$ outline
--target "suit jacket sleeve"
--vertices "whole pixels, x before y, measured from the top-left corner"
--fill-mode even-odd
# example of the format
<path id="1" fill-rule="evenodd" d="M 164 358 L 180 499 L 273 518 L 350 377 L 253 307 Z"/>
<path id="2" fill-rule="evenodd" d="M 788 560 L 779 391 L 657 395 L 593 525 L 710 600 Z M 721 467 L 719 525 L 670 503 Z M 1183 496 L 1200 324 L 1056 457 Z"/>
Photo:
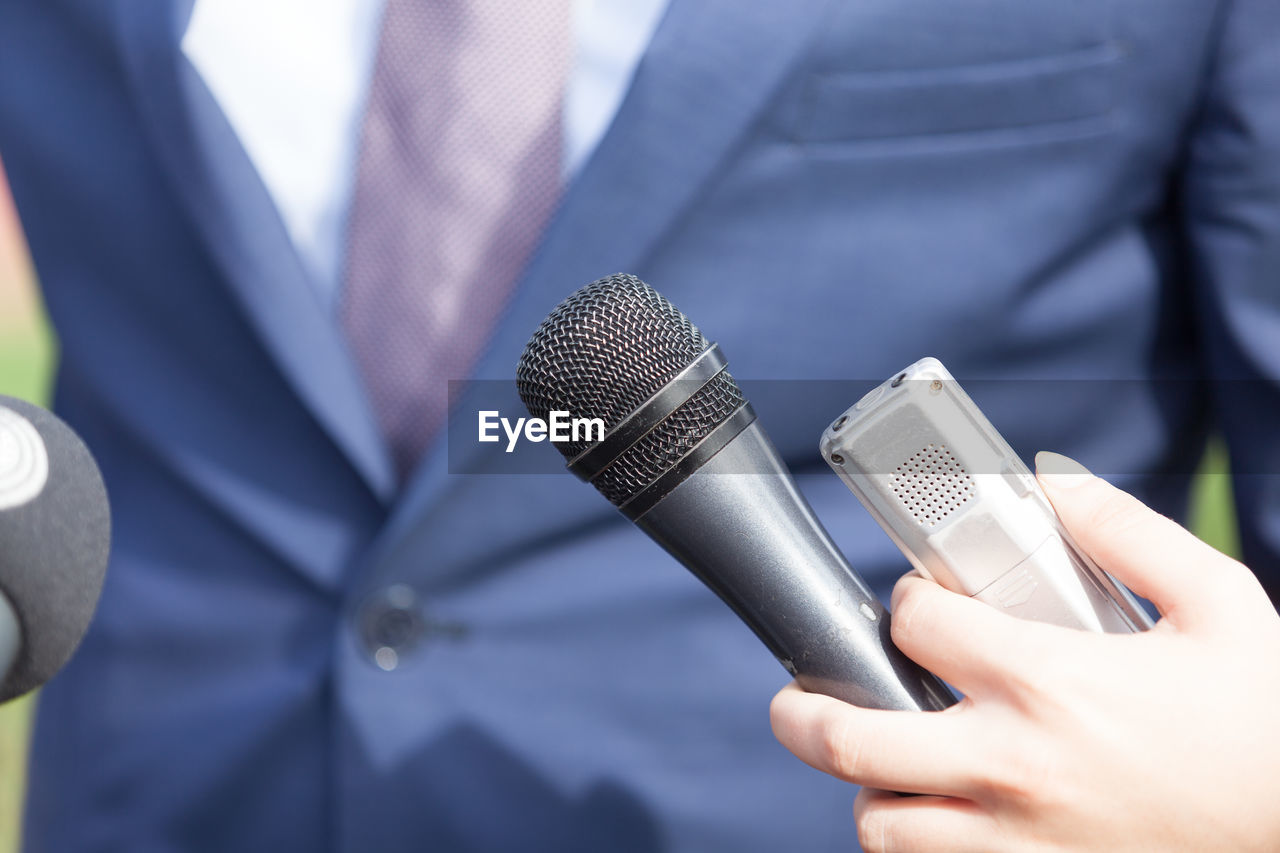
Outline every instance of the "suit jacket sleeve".
<path id="1" fill-rule="evenodd" d="M 1277 601 L 1280 595 L 1280 4 L 1272 0 L 1224 0 L 1219 21 L 1220 37 L 1208 73 L 1201 110 L 1190 136 L 1181 183 L 1183 216 L 1191 255 L 1188 268 L 1195 280 L 1195 317 L 1202 343 L 1216 425 L 1226 439 L 1230 453 L 1244 560 L 1256 571 Z"/>

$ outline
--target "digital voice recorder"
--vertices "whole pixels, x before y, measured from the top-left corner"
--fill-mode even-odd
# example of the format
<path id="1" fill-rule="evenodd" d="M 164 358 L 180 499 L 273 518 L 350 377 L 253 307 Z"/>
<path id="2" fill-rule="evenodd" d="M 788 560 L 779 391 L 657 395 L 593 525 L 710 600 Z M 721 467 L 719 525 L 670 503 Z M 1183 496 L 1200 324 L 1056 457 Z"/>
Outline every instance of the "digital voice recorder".
<path id="1" fill-rule="evenodd" d="M 1095 564 L 1072 540 L 1030 471 L 938 360 L 926 357 L 869 392 L 825 429 L 820 446 L 824 458 L 895 542 L 918 571 L 953 591 L 971 596 L 1013 615 L 1073 628 L 1112 633 L 1134 632 L 1150 628 L 1152 621 L 1126 588 Z"/>

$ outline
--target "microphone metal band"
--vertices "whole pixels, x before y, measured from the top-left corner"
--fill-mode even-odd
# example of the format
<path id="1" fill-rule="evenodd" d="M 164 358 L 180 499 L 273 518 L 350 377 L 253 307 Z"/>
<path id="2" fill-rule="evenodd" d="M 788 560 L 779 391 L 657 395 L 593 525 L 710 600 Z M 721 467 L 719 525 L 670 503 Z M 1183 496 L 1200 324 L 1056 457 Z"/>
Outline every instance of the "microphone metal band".
<path id="1" fill-rule="evenodd" d="M 630 520 L 635 521 L 699 469 L 744 430 L 756 420 L 756 413 L 749 402 L 739 407 L 733 414 L 696 445 L 675 465 L 620 506 L 619 510 Z"/>
<path id="2" fill-rule="evenodd" d="M 717 344 L 712 344 L 682 371 L 610 431 L 600 442 L 581 453 L 568 464 L 569 470 L 588 483 L 643 437 L 690 399 L 709 382 L 727 367 L 727 361 Z"/>

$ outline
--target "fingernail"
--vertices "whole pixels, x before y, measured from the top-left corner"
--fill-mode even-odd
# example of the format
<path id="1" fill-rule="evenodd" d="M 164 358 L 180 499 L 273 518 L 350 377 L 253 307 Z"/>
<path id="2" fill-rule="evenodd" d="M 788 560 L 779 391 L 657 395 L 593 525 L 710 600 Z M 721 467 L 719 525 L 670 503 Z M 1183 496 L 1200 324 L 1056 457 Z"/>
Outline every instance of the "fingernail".
<path id="1" fill-rule="evenodd" d="M 909 578 L 923 578 L 923 575 L 918 570 L 913 568 L 900 577 L 894 586 L 891 593 L 890 608 L 891 613 L 896 608 L 898 601 L 903 593 L 903 583 Z"/>
<path id="2" fill-rule="evenodd" d="M 1094 476 L 1088 469 L 1073 459 L 1057 453 L 1042 450 L 1035 456 L 1036 475 L 1041 482 L 1057 489 L 1070 489 L 1083 485 Z"/>
<path id="3" fill-rule="evenodd" d="M 896 610 L 902 594 L 902 579 L 900 579 L 894 586 L 891 592 L 890 603 L 889 609 L 891 613 Z"/>

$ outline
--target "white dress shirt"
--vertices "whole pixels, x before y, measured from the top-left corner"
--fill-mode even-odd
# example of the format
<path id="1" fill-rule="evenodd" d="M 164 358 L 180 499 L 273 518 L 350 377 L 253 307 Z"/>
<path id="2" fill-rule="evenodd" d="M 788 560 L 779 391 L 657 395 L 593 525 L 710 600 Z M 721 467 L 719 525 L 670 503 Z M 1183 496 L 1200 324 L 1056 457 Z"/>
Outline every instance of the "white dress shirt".
<path id="1" fill-rule="evenodd" d="M 365 95 L 373 72 L 383 3 L 377 0 L 198 0 L 181 46 L 225 114 L 270 193 L 292 239 L 326 303 L 334 307 L 341 285 L 346 214 L 352 192 Z M 567 85 L 564 121 L 564 170 L 567 181 L 581 168 L 607 130 L 630 84 L 635 69 L 670 0 L 572 0 L 574 54 Z"/>

